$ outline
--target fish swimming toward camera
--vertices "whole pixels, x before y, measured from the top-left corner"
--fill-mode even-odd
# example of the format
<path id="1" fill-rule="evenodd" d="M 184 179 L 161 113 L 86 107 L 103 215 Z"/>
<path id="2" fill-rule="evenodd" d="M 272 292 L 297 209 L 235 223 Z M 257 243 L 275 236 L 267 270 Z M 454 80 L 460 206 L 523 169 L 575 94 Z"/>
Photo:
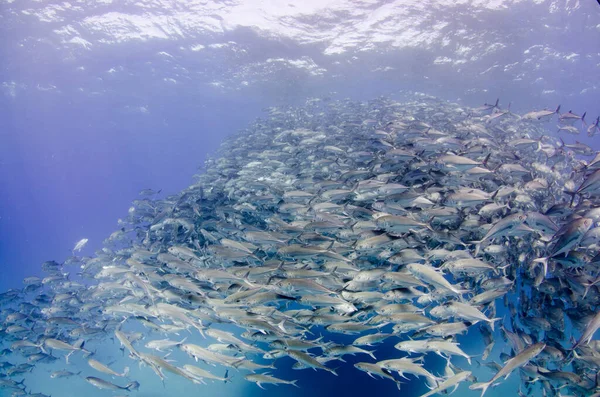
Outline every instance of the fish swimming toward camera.
<path id="1" fill-rule="evenodd" d="M 209 159 L 192 185 L 178 193 L 160 198 L 156 190 L 144 190 L 102 248 L 90 257 L 71 257 L 63 264 L 49 260 L 42 265 L 46 277 L 26 277 L 23 289 L 0 292 L 2 335 L 0 343 L 10 362 L 1 368 L 0 388 L 21 392 L 29 380 L 17 382 L 19 374 L 43 375 L 48 367 L 56 385 L 80 374 L 93 387 L 123 393 L 145 387 L 131 378 L 130 367 L 154 377 L 168 388 L 173 375 L 198 387 L 207 382 L 251 382 L 268 389 L 267 384 L 303 387 L 284 372 L 284 366 L 344 381 L 345 369 L 377 378 L 395 392 L 411 373 L 415 382 L 428 382 L 428 396 L 455 388 L 483 390 L 483 394 L 513 372 L 519 373 L 524 393 L 586 397 L 598 392 L 596 375 L 600 369 L 600 344 L 593 338 L 599 327 L 600 283 L 599 275 L 600 164 L 593 148 L 579 143 L 563 142 L 556 130 L 537 122 L 554 117 L 561 109 L 531 112 L 521 117 L 498 108 L 498 102 L 473 110 L 417 93 L 401 102 L 383 98 L 363 103 L 347 101 L 310 101 L 303 107 L 273 108 L 244 131 L 225 140 L 217 157 Z M 487 383 L 474 383 L 475 360 L 496 372 Z M 434 354 L 447 360 L 443 372 L 427 365 Z M 563 128 L 582 118 L 571 112 L 560 115 Z M 75 357 L 66 364 L 52 354 L 53 350 Z M 77 263 L 80 272 L 67 276 L 66 267 Z M 344 364 L 351 355 L 361 356 L 361 363 Z M 88 239 L 82 239 L 72 252 L 83 249 Z M 76 368 L 75 360 L 88 362 Z"/>

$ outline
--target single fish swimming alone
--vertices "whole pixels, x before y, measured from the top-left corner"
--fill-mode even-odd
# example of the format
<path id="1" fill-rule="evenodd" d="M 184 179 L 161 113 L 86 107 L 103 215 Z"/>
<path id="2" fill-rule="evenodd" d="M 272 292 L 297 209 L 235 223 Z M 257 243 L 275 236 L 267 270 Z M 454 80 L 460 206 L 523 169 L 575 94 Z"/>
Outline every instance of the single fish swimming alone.
<path id="1" fill-rule="evenodd" d="M 75 251 L 79 252 L 80 251 L 85 247 L 89 240 L 87 238 L 83 238 L 76 243 L 72 251 L 75 252 Z"/>

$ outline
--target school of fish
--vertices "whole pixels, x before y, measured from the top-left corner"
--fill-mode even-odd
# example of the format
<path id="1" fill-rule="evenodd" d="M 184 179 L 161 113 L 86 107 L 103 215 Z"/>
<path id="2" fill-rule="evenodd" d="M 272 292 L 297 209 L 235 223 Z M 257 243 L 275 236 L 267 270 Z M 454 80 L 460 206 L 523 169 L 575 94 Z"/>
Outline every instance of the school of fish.
<path id="1" fill-rule="evenodd" d="M 361 355 L 354 368 L 401 388 L 407 374 L 425 381 L 431 389 L 424 397 L 454 389 L 464 383 L 482 395 L 515 371 L 522 377 L 518 395 L 599 396 L 600 344 L 593 336 L 600 325 L 600 207 L 600 155 L 585 143 L 564 144 L 563 135 L 586 131 L 591 137 L 599 130 L 598 121 L 587 127 L 583 116 L 544 109 L 519 116 L 493 103 L 473 110 L 419 93 L 402 102 L 381 98 L 367 102 L 309 100 L 304 107 L 268 108 L 265 116 L 224 142 L 217 156 L 208 160 L 192 185 L 177 194 L 159 199 L 155 190 L 143 190 L 124 220 L 93 257 L 72 256 L 63 263 L 44 262 L 45 278 L 27 277 L 23 288 L 0 293 L 1 342 L 0 387 L 15 396 L 30 395 L 21 375 L 36 371 L 36 364 L 57 361 L 66 368 L 52 372 L 51 379 L 84 376 L 69 360 L 74 354 L 84 357 L 97 376 L 84 377 L 91 387 L 126 394 L 144 386 L 130 378 L 129 367 L 120 372 L 86 348 L 88 341 L 116 339 L 133 366 L 140 363 L 167 383 L 172 375 L 200 384 L 206 381 L 227 382 L 233 372 L 258 385 L 281 384 L 303 387 L 294 380 L 278 377 L 275 361 L 290 356 L 296 369 L 309 368 L 337 375 L 333 362 L 347 355 Z M 482 339 L 486 350 L 469 356 L 456 339 L 468 333 Z M 432 353 L 448 359 L 444 373 L 429 372 L 423 361 Z M 387 340 L 395 342 L 396 358 L 380 359 L 375 347 Z M 472 369 L 476 363 L 488 366 L 495 375 L 475 380 Z M 506 345 L 497 360 L 491 353 L 498 337 Z M 190 357 L 187 361 L 166 359 L 174 349 Z M 337 344 L 335 334 L 353 335 L 353 343 Z M 558 117 L 559 130 L 549 132 L 547 121 Z M 194 343 L 179 334 L 200 335 L 203 343 Z M 89 242 L 85 238 L 75 245 L 74 256 Z M 198 361 L 216 366 L 210 371 L 196 365 Z M 145 332 L 126 332 L 135 323 Z"/>

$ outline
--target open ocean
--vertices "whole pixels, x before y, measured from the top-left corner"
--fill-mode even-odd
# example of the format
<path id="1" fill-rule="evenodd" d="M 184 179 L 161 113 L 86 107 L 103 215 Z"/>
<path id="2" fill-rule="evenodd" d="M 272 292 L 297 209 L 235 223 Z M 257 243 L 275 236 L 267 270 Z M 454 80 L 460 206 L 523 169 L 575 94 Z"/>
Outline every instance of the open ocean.
<path id="1" fill-rule="evenodd" d="M 327 110 L 339 105 L 354 124 L 352 104 L 363 103 L 378 109 L 376 101 L 409 101 L 425 96 L 469 110 L 500 101 L 497 110 L 516 115 L 562 106 L 560 113 L 586 114 L 584 122 L 574 122 L 579 135 L 558 133 L 557 118 L 536 125 L 548 136 L 561 137 L 566 144 L 582 143 L 600 152 L 599 139 L 585 133 L 600 114 L 600 4 L 592 0 L 439 0 L 286 0 L 32 1 L 0 0 L 0 293 L 19 289 L 18 298 L 0 299 L 0 382 L 0 396 L 26 395 L 73 396 L 287 396 L 420 396 L 429 390 L 425 378 L 407 374 L 399 392 L 394 381 L 371 377 L 353 367 L 357 362 L 376 362 L 361 354 L 324 364 L 337 372 L 337 376 L 323 370 L 295 370 L 293 357 L 278 358 L 270 375 L 297 382 L 298 386 L 264 384 L 265 391 L 244 378 L 250 371 L 196 361 L 178 348 L 157 352 L 143 347 L 149 340 L 168 339 L 205 346 L 216 341 L 203 338 L 195 327 L 175 333 L 154 333 L 140 323 L 126 320 L 123 330 L 142 333 L 143 339 L 133 344 L 142 351 L 166 358 L 174 365 L 195 364 L 219 376 L 232 376 L 228 382 L 207 380 L 201 385 L 167 371 L 163 382 L 153 369 L 121 347 L 110 319 L 123 320 L 130 315 L 103 312 L 107 306 L 125 303 L 107 296 L 90 298 L 87 294 L 100 280 L 85 273 L 86 264 L 110 245 L 104 241 L 119 229 L 153 241 L 144 248 L 164 253 L 176 243 L 200 252 L 200 223 L 178 226 L 151 240 L 158 215 L 129 228 L 134 200 L 167 201 L 194 185 L 209 167 L 205 161 L 235 154 L 236 145 L 219 150 L 221 143 L 259 130 L 267 134 L 293 129 L 283 122 L 276 124 L 277 111 L 289 115 L 289 125 L 347 128 L 341 115 L 321 123 Z M 9 348 L 18 339 L 44 345 L 44 330 L 49 316 L 19 302 L 32 302 L 39 293 L 49 294 L 51 302 L 59 292 L 68 294 L 69 309 L 56 316 L 74 319 L 79 305 L 96 301 L 101 307 L 87 318 L 85 328 L 108 326 L 98 334 L 82 337 L 91 356 L 75 351 L 66 364 L 62 350 L 52 362 L 35 362 L 23 372 L 10 373 L 10 369 L 27 362 L 27 354 Z M 494 310 L 498 318 L 493 351 L 487 360 L 480 359 L 485 346 L 477 325 L 455 339 L 474 362 L 453 355 L 452 363 L 486 383 L 497 372 L 483 364 L 493 361 L 501 365 L 515 353 L 498 330 L 500 322 L 508 325 L 512 314 L 500 297 Z M 554 394 L 544 394 L 541 380 L 526 390 L 525 375 L 518 369 L 485 396 L 516 396 L 521 384 L 525 396 L 590 396 L 599 391 L 597 383 L 585 391 L 560 388 L 560 381 L 548 381 Z M 79 287 L 71 289 L 50 281 L 25 293 L 24 277 L 48 277 L 41 264 L 55 260 Z M 358 335 L 332 334 L 319 324 L 310 327 L 309 338 L 349 345 Z M 401 356 L 394 346 L 401 339 L 390 339 L 372 347 L 378 361 Z M 85 377 L 98 377 L 123 387 L 133 381 L 139 382 L 139 389 L 111 391 L 94 387 Z M 428 352 L 424 369 L 443 377 L 447 359 Z M 124 283 L 147 309 L 156 303 L 136 280 Z M 118 372 L 130 368 L 126 378 L 102 374 L 87 365 L 92 357 Z M 75 325 L 61 324 L 49 335 L 74 345 L 79 338 L 67 337 Z M 582 333 L 568 322 L 562 347 L 567 351 Z M 458 385 L 456 396 L 480 396 L 482 391 L 469 389 L 473 379 Z M 245 327 L 215 322 L 212 326 L 239 336 Z M 387 128 L 379 110 L 368 113 L 376 122 L 371 132 Z M 253 251 L 262 263 L 277 257 L 275 250 Z M 286 166 L 281 178 L 293 178 L 299 163 Z M 28 328 L 20 336 L 6 331 L 14 323 Z M 58 380 L 49 376 L 60 369 L 74 374 Z M 262 365 L 272 363 L 260 354 L 247 356 Z M 299 303 L 280 304 L 279 311 L 300 309 Z M 243 184 L 228 192 L 230 200 L 238 199 Z M 222 237 L 241 241 L 242 232 L 223 233 Z M 124 264 L 124 258 L 115 256 L 104 266 Z M 223 222 L 232 221 L 231 208 L 220 214 Z M 5 317 L 17 311 L 26 318 L 10 321 Z M 333 161 L 314 173 L 320 175 L 337 164 Z M 267 151 L 281 151 L 276 137 Z M 150 283 L 151 288 L 164 289 L 167 281 Z M 537 363 L 553 370 L 563 367 L 543 361 Z M 195 214 L 204 214 L 210 204 L 200 204 Z M 591 312 L 598 312 L 598 301 L 584 307 Z M 89 239 L 79 252 L 73 249 L 82 239 Z M 212 185 L 199 186 L 205 198 Z M 516 293 L 511 299 L 518 307 L 522 298 Z M 532 332 L 532 343 L 545 333 Z M 154 322 L 162 325 L 166 319 L 156 315 Z M 415 150 L 415 156 L 426 157 L 425 151 Z M 14 387 L 5 382 L 25 380 Z M 263 342 L 253 345 L 271 351 Z M 348 259 L 353 253 L 337 250 Z M 134 271 L 131 277 L 148 277 Z M 590 161 L 593 157 L 570 157 Z M 594 245 L 586 254 L 598 252 Z"/>

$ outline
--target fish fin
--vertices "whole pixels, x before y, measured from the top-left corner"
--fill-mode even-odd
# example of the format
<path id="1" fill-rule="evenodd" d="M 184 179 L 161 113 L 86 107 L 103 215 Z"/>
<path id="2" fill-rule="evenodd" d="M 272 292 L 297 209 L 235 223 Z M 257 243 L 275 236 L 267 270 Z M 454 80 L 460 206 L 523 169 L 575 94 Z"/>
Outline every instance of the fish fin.
<path id="1" fill-rule="evenodd" d="M 296 387 L 299 388 L 301 387 L 299 386 L 295 383 L 299 380 L 293 380 L 289 382 L 291 383 L 289 384 L 291 384 Z"/>
<path id="2" fill-rule="evenodd" d="M 571 196 L 570 207 L 572 207 L 574 202 L 575 196 L 578 194 L 577 191 L 573 191 L 565 190 L 563 192 Z"/>
<path id="3" fill-rule="evenodd" d="M 488 154 L 484 159 L 482 163 L 483 166 L 487 168 L 487 162 L 488 162 L 491 155 L 491 153 L 488 153 Z"/>
<path id="4" fill-rule="evenodd" d="M 65 357 L 66 362 L 67 366 L 69 363 L 69 359 L 71 355 L 72 354 L 73 354 L 75 350 L 72 350 L 72 351 L 68 353 Z"/>
<path id="5" fill-rule="evenodd" d="M 503 319 L 504 318 L 497 317 L 499 318 L 494 318 L 489 321 L 489 325 L 492 331 L 493 333 L 494 331 L 494 324 L 495 322 Z"/>
<path id="6" fill-rule="evenodd" d="M 484 383 L 478 383 L 472 384 L 469 388 L 469 389 L 474 390 L 481 389 L 482 391 L 481 397 L 482 397 L 490 386 L 491 384 L 490 382 L 486 382 Z"/>
<path id="7" fill-rule="evenodd" d="M 125 388 L 126 390 L 131 391 L 133 389 L 135 389 L 140 386 L 139 385 L 137 382 L 132 382 L 125 386 Z"/>
<path id="8" fill-rule="evenodd" d="M 456 384 L 451 392 L 448 393 L 449 395 L 454 393 L 457 389 L 459 385 L 460 384 Z"/>
<path id="9" fill-rule="evenodd" d="M 475 244 L 475 248 L 474 257 L 480 256 L 479 255 L 481 249 L 481 245 L 483 242 L 483 240 L 479 240 L 481 241 L 473 241 L 469 243 L 474 244 Z"/>
<path id="10" fill-rule="evenodd" d="M 277 327 L 283 331 L 284 333 L 288 333 L 287 332 L 284 326 L 285 319 L 283 320 L 279 323 L 278 322 Z"/>
<path id="11" fill-rule="evenodd" d="M 541 263 L 543 267 L 543 271 L 544 277 L 545 278 L 547 274 L 548 262 L 549 257 L 545 257 L 541 258 L 538 258 L 533 261 L 535 263 Z"/>
<path id="12" fill-rule="evenodd" d="M 244 362 L 245 358 L 245 357 L 241 359 L 232 363 L 231 366 L 237 369 L 238 369 L 238 366 L 242 364 Z"/>

